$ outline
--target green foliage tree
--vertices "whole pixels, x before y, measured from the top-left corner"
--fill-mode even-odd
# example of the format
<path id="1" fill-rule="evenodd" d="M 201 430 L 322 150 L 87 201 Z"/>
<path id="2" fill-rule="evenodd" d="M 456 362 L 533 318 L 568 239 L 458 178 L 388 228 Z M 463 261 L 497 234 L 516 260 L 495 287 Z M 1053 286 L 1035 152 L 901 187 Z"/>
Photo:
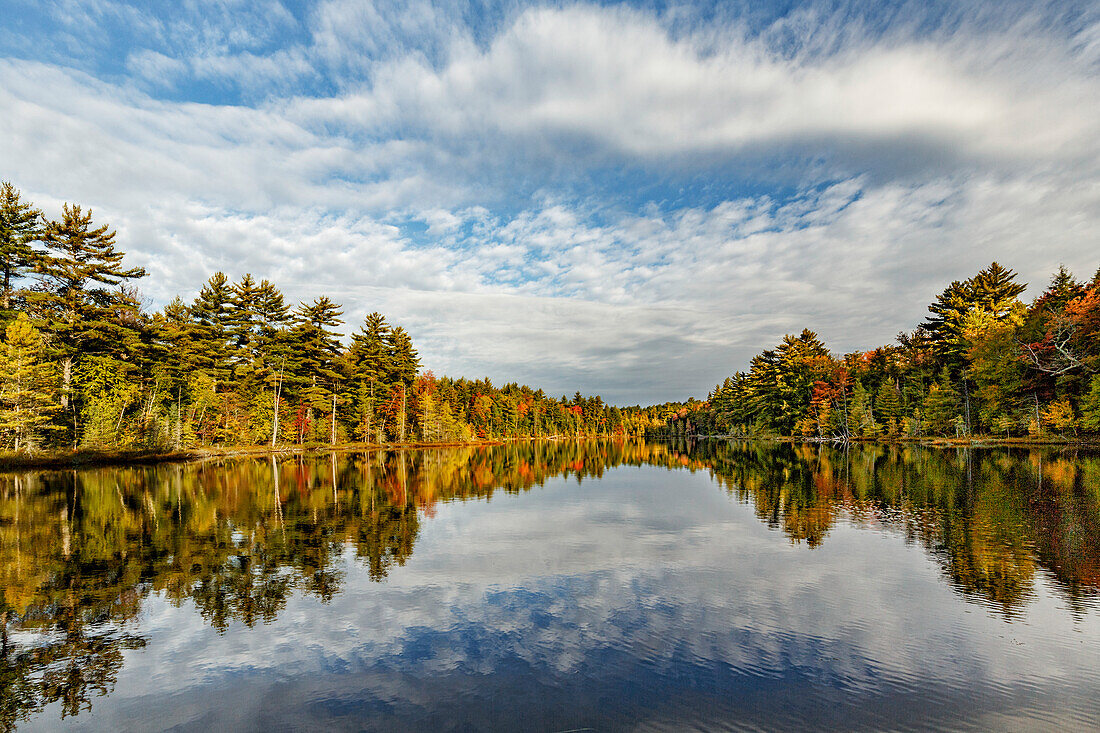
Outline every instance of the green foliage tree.
<path id="1" fill-rule="evenodd" d="M 1100 374 L 1092 377 L 1088 391 L 1081 401 L 1081 423 L 1083 427 L 1089 430 L 1100 432 Z"/>
<path id="2" fill-rule="evenodd" d="M 10 310 L 12 306 L 13 283 L 31 271 L 39 255 L 31 245 L 41 236 L 42 231 L 41 222 L 42 212 L 22 200 L 20 192 L 8 181 L 0 183 L 0 268 L 3 278 L 2 304 L 5 310 Z"/>
<path id="3" fill-rule="evenodd" d="M 139 297 L 125 287 L 128 282 L 147 275 L 143 268 L 125 268 L 122 263 L 124 254 L 115 248 L 115 232 L 106 225 L 92 227 L 92 211 L 84 213 L 80 207 L 65 204 L 61 220 L 48 222 L 42 238 L 48 252 L 36 261 L 40 284 L 29 297 L 32 314 L 37 317 L 62 365 L 61 405 L 68 408 L 74 361 L 85 354 L 102 352 L 115 354 L 133 360 L 141 346 L 142 320 Z"/>
<path id="4" fill-rule="evenodd" d="M 923 411 L 928 431 L 938 435 L 950 435 L 956 433 L 956 421 L 960 416 L 961 407 L 959 393 L 952 383 L 949 372 L 945 369 L 938 381 L 930 386 L 928 393 L 924 401 Z"/>
<path id="5" fill-rule="evenodd" d="M 336 418 L 334 404 L 339 401 L 337 391 L 342 375 L 339 369 L 340 346 L 337 329 L 343 322 L 339 317 L 342 313 L 339 306 L 326 297 L 322 296 L 307 304 L 302 302 L 293 314 L 295 324 L 290 336 L 292 346 L 291 359 L 291 371 L 299 387 L 302 402 L 307 408 L 307 419 L 312 427 L 312 439 L 317 440 L 329 432 L 317 424 L 317 416 L 324 415 L 330 418 L 327 422 L 329 429 Z M 303 440 L 307 436 L 299 434 L 299 439 Z"/>
<path id="6" fill-rule="evenodd" d="M 883 381 L 876 395 L 874 406 L 877 417 L 884 430 L 890 435 L 897 435 L 900 429 L 900 421 L 902 417 L 902 410 L 901 395 L 892 381 Z"/>

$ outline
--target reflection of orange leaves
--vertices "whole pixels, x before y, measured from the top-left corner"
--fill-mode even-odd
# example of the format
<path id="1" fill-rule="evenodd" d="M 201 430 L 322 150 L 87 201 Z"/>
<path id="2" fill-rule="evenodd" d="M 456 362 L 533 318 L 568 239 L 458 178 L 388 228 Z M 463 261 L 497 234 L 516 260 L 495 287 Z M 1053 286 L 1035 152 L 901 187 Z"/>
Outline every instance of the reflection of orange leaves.
<path id="1" fill-rule="evenodd" d="M 584 466 L 584 460 L 576 460 L 571 465 L 572 470 L 579 472 L 579 471 L 583 470 Z"/>
<path id="2" fill-rule="evenodd" d="M 688 456 L 684 455 L 679 456 L 679 461 L 682 466 L 686 466 L 689 464 L 689 460 Z"/>
<path id="3" fill-rule="evenodd" d="M 836 494 L 836 484 L 832 476 L 825 473 L 816 472 L 812 475 L 816 491 L 818 495 L 824 498 L 834 497 Z"/>
<path id="4" fill-rule="evenodd" d="M 485 464 L 476 467 L 473 473 L 473 481 L 476 487 L 483 488 L 493 485 L 495 482 L 495 476 L 490 466 Z"/>
<path id="5" fill-rule="evenodd" d="M 1084 585 L 1100 589 L 1100 559 L 1093 557 L 1085 559 L 1074 568 L 1075 572 L 1075 578 Z"/>
<path id="6" fill-rule="evenodd" d="M 809 547 L 814 548 L 820 545 L 834 522 L 835 514 L 832 502 L 823 502 L 822 504 L 810 507 L 794 508 L 785 513 L 783 519 L 784 529 L 793 542 L 797 543 L 804 539 Z"/>
<path id="7" fill-rule="evenodd" d="M 1068 460 L 1056 460 L 1047 461 L 1043 466 L 1043 477 L 1049 481 L 1060 490 L 1064 490 L 1071 489 L 1075 480 L 1077 471 L 1073 463 Z"/>
<path id="8" fill-rule="evenodd" d="M 531 469 L 529 465 L 525 460 L 519 464 L 517 470 L 520 476 L 526 479 L 530 479 L 532 477 L 532 473 Z"/>

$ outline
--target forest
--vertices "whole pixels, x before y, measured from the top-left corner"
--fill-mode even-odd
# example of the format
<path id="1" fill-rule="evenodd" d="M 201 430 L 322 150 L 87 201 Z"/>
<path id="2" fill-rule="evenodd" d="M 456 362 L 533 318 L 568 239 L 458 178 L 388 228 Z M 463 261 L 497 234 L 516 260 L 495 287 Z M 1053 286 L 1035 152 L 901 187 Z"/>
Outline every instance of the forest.
<path id="1" fill-rule="evenodd" d="M 438 378 L 422 368 L 409 332 L 375 311 L 349 336 L 343 332 L 343 307 L 324 296 L 292 306 L 273 282 L 246 274 L 234 283 L 221 271 L 212 275 L 189 304 L 178 297 L 157 312 L 146 310 L 138 284 L 147 272 L 127 265 L 111 228 L 77 205 L 64 205 L 59 219 L 49 219 L 7 181 L 0 186 L 0 265 L 3 277 L 0 310 L 0 443 L 7 451 L 110 450 L 170 451 L 205 446 L 431 443 L 555 436 L 636 435 L 651 427 L 650 412 L 607 405 L 597 396 L 550 397 L 542 391 L 514 383 L 497 388 L 488 379 Z"/>
<path id="2" fill-rule="evenodd" d="M 659 413 L 668 421 L 664 433 L 796 437 L 811 440 L 891 439 L 937 437 L 964 438 L 985 437 L 1073 441 L 1100 433 L 1100 270 L 1085 283 L 1060 266 L 1044 291 L 1029 304 L 1019 300 L 1026 287 L 1011 270 L 995 262 L 968 279 L 950 283 L 928 308 L 930 316 L 913 331 L 899 334 L 895 343 L 838 357 L 831 353 L 816 333 L 808 329 L 753 357 L 747 371 L 735 373 L 713 389 L 706 400 L 662 405 Z"/>
<path id="3" fill-rule="evenodd" d="M 808 328 L 753 357 L 747 371 L 736 373 L 714 388 L 706 400 L 622 409 L 594 396 L 552 397 L 533 387 L 435 375 L 423 369 L 409 332 L 375 312 L 346 334 L 342 306 L 323 296 L 293 306 L 274 283 L 246 273 L 234 282 L 224 272 L 213 273 L 190 303 L 178 297 L 156 312 L 149 312 L 138 286 L 146 271 L 126 265 L 114 231 L 77 205 L 63 205 L 60 219 L 49 219 L 11 184 L 0 185 L 0 265 L 3 277 L 0 310 L 0 449 L 26 453 L 67 450 L 168 452 L 211 446 L 312 446 L 345 444 L 448 443 L 533 437 L 715 435 L 831 440 L 985 437 L 1071 441 L 1100 434 L 1100 270 L 1085 283 L 1062 267 L 1030 305 L 1019 299 L 1026 288 L 1013 271 L 995 262 L 966 280 L 952 282 L 929 306 L 929 318 L 891 344 L 838 357 Z"/>

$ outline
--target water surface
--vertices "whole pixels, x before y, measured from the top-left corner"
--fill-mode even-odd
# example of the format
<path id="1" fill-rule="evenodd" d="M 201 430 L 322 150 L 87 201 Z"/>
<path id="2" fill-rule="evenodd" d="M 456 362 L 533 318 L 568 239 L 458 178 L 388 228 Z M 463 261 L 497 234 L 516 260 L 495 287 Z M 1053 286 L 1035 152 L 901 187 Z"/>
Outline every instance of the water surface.
<path id="1" fill-rule="evenodd" d="M 0 727 L 53 730 L 237 730 L 720 729 L 1096 729 L 1100 720 L 1100 457 L 1069 452 L 861 447 L 852 450 L 712 441 L 691 445 L 608 442 L 553 443 L 7 475 L 0 477 L 0 581 L 4 632 L 0 674 Z"/>

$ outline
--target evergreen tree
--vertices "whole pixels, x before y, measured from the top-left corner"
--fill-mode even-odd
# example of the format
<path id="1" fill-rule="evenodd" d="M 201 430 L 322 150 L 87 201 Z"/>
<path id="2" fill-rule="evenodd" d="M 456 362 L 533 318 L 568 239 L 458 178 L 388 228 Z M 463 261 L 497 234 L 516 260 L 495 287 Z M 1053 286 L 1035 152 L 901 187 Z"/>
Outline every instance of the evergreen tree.
<path id="1" fill-rule="evenodd" d="M 1018 296 L 1026 289 L 1026 285 L 1015 282 L 1016 273 L 994 261 L 990 266 L 965 282 L 955 281 L 937 297 L 936 301 L 928 309 L 933 315 L 922 325 L 929 332 L 934 350 L 942 365 L 948 365 L 957 374 L 963 360 L 962 356 L 969 344 L 965 335 L 968 315 L 974 310 L 985 311 L 994 320 L 1002 320 L 1011 313 L 1018 303 Z"/>
<path id="2" fill-rule="evenodd" d="M 887 432 L 891 435 L 896 435 L 899 429 L 902 410 L 900 395 L 893 381 L 885 380 L 881 385 L 876 395 L 874 407 L 879 420 Z"/>
<path id="3" fill-rule="evenodd" d="M 345 372 L 350 382 L 360 386 L 371 386 L 388 382 L 388 372 L 390 329 L 384 316 L 376 311 L 367 316 L 360 328 L 351 338 L 351 344 L 345 359 Z"/>
<path id="4" fill-rule="evenodd" d="M 960 416 L 960 405 L 959 394 L 953 385 L 949 373 L 945 370 L 938 381 L 929 387 L 929 391 L 924 401 L 923 412 L 926 426 L 931 433 L 942 435 L 948 435 L 955 432 L 956 419 Z"/>
<path id="5" fill-rule="evenodd" d="M 40 285 L 29 297 L 34 312 L 50 335 L 52 344 L 62 363 L 62 405 L 67 407 L 70 393 L 73 362 L 81 355 L 98 352 L 115 353 L 131 358 L 133 350 L 140 346 L 137 330 L 141 323 L 138 297 L 123 287 L 128 281 L 146 276 L 143 268 L 123 268 L 123 253 L 115 249 L 115 232 L 106 225 L 92 228 L 92 211 L 84 213 L 80 207 L 64 204 L 62 220 L 48 222 L 42 240 L 49 251 L 37 261 Z"/>
<path id="6" fill-rule="evenodd" d="M 340 345 L 336 328 L 344 322 L 338 317 L 343 314 L 339 306 L 323 295 L 309 304 L 301 303 L 294 313 L 295 326 L 291 335 L 292 349 L 291 358 L 292 372 L 300 389 L 300 396 L 307 409 L 306 419 L 312 426 L 319 415 L 329 416 L 329 427 L 335 418 L 334 399 L 339 400 L 336 392 L 342 376 L 339 370 Z M 325 435 L 324 426 L 316 426 L 316 438 Z"/>
<path id="7" fill-rule="evenodd" d="M 391 328 L 387 342 L 388 349 L 387 380 L 392 384 L 399 383 L 407 387 L 413 383 L 419 371 L 420 364 L 418 355 L 407 332 L 401 327 Z"/>
<path id="8" fill-rule="evenodd" d="M 256 333 L 254 337 L 254 370 L 276 394 L 281 388 L 281 381 L 290 352 L 290 339 L 287 327 L 290 322 L 290 312 L 283 295 L 274 284 L 265 279 L 261 281 L 256 290 L 255 307 Z"/>
<path id="9" fill-rule="evenodd" d="M 853 389 L 852 396 L 848 407 L 849 419 L 849 434 L 860 437 L 876 437 L 880 432 L 881 428 L 875 419 L 870 394 L 863 386 L 861 382 L 857 380 Z"/>
<path id="10" fill-rule="evenodd" d="M 1082 295 L 1086 290 L 1085 286 L 1077 281 L 1064 265 L 1060 265 L 1058 271 L 1053 275 L 1050 285 L 1032 306 L 1033 310 L 1049 313 L 1061 313 L 1070 301 Z"/>
<path id="11" fill-rule="evenodd" d="M 221 272 L 216 272 L 205 283 L 190 308 L 191 315 L 196 326 L 196 336 L 202 345 L 202 368 L 210 374 L 219 383 L 227 382 L 232 373 L 233 353 L 231 339 L 235 322 L 234 304 L 235 298 L 234 290 L 227 276 Z"/>
<path id="12" fill-rule="evenodd" d="M 257 359 L 256 349 L 258 338 L 260 290 L 251 273 L 246 273 L 239 283 L 234 284 L 231 289 L 232 293 L 229 305 L 228 333 L 230 348 L 230 360 L 233 368 L 235 381 L 245 380 L 253 374 L 253 366 Z"/>
<path id="13" fill-rule="evenodd" d="M 1 182 L 0 187 L 0 268 L 3 278 L 2 304 L 4 309 L 9 310 L 12 305 L 13 282 L 17 280 L 32 269 L 36 261 L 38 253 L 30 245 L 41 236 L 42 228 L 39 223 L 43 213 L 31 205 L 22 201 L 20 192 L 9 182 Z"/>
<path id="14" fill-rule="evenodd" d="M 1018 296 L 1026 290 L 1026 284 L 1015 282 L 1016 273 L 994 261 L 989 267 L 981 271 L 971 281 L 972 292 L 976 306 L 991 313 L 995 319 L 1002 320 L 1011 313 L 1018 300 Z"/>

